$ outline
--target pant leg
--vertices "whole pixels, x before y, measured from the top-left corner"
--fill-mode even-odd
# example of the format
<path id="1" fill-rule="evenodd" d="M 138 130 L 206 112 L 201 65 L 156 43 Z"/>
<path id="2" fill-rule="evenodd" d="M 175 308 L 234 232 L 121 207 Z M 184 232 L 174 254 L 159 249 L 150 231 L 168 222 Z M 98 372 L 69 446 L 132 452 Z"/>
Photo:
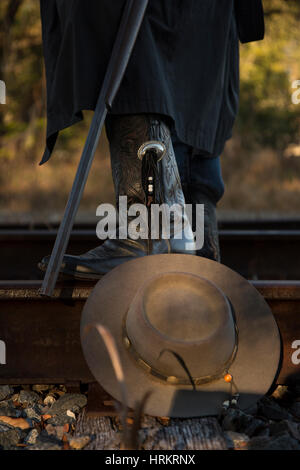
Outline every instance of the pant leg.
<path id="1" fill-rule="evenodd" d="M 222 197 L 224 193 L 225 189 L 224 182 L 222 176 L 220 157 L 208 158 L 200 157 L 195 155 L 191 158 L 190 171 L 190 181 L 193 188 L 195 189 L 200 188 L 198 189 L 202 191 L 207 193 L 211 197 L 213 201 L 217 204 Z"/>
<path id="2" fill-rule="evenodd" d="M 172 136 L 172 141 L 182 185 L 185 197 L 187 203 L 192 203 L 192 201 L 189 193 L 192 186 L 194 192 L 197 189 L 207 194 L 216 204 L 222 197 L 225 189 L 221 168 L 220 157 L 211 157 L 207 158 L 197 155 L 193 155 L 193 148 L 179 141 L 177 136 L 173 131 Z"/>

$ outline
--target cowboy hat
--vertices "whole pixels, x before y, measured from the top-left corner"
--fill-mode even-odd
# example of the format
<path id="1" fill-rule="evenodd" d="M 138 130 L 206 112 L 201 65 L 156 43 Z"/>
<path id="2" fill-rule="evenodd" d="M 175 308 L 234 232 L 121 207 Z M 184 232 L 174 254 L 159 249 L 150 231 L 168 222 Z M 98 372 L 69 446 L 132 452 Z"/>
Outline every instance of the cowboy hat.
<path id="1" fill-rule="evenodd" d="M 238 274 L 222 264 L 205 258 L 181 254 L 164 254 L 143 257 L 125 263 L 112 270 L 96 284 L 83 309 L 81 323 L 81 342 L 86 361 L 94 377 L 109 394 L 121 402 L 120 389 L 108 354 L 102 341 L 95 329 L 85 334 L 88 325 L 100 323 L 112 333 L 120 353 L 128 394 L 128 406 L 134 408 L 143 397 L 146 391 L 151 390 L 151 394 L 146 403 L 145 413 L 154 416 L 191 417 L 219 414 L 225 402 L 235 396 L 241 409 L 247 409 L 266 393 L 274 380 L 279 365 L 281 344 L 277 325 L 270 309 L 264 299 L 252 285 Z"/>

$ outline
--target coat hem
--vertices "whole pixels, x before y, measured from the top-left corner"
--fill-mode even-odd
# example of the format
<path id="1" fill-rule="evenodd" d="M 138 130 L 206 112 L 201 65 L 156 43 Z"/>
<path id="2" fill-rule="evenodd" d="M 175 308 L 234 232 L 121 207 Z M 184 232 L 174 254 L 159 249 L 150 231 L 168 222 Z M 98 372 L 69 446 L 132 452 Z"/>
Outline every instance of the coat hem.
<path id="1" fill-rule="evenodd" d="M 217 141 L 213 141 L 213 137 L 200 131 L 201 126 L 186 126 L 182 127 L 176 123 L 174 117 L 162 102 L 158 109 L 157 104 L 154 109 L 149 101 L 141 101 L 137 102 L 127 101 L 118 101 L 117 106 L 115 104 L 109 114 L 134 114 L 147 113 L 160 114 L 171 118 L 175 131 L 179 138 L 183 143 L 192 147 L 205 157 L 214 157 L 219 156 L 223 149 L 226 141 L 231 137 L 231 129 L 228 133 L 224 133 Z M 74 113 L 71 119 L 61 121 L 61 124 L 55 128 L 47 130 L 46 145 L 43 156 L 39 164 L 40 165 L 44 164 L 50 159 L 60 131 L 61 131 L 83 120 L 84 118 L 82 112 L 90 110 L 95 111 L 95 106 L 91 105 L 85 105 L 80 107 L 78 111 Z M 50 112 L 47 119 L 50 120 Z M 211 131 L 211 135 L 216 132 Z"/>

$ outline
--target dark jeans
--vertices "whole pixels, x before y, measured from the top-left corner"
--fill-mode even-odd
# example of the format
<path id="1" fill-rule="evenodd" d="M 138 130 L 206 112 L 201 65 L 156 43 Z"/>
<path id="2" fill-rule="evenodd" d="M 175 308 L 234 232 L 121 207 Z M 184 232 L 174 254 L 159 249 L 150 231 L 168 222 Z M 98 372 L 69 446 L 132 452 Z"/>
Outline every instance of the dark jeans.
<path id="1" fill-rule="evenodd" d="M 193 203 L 189 196 L 189 190 L 197 191 L 198 187 L 200 191 L 205 193 L 216 203 L 221 199 L 224 193 L 224 183 L 221 170 L 220 157 L 205 157 L 197 155 L 193 155 L 193 148 L 181 142 L 176 135 L 177 134 L 172 133 L 172 140 L 178 168 L 185 197 L 187 203 Z"/>

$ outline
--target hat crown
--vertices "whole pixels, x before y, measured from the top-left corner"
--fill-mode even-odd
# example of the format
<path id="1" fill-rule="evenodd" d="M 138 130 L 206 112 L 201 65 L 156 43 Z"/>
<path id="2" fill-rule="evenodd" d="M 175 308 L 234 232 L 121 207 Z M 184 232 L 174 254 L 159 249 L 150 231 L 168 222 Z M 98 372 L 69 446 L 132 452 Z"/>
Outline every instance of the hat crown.
<path id="1" fill-rule="evenodd" d="M 157 371 L 165 378 L 171 377 L 186 381 L 187 375 L 177 359 L 171 354 L 160 354 L 165 349 L 171 350 L 183 359 L 192 376 L 196 378 L 211 376 L 223 371 L 231 357 L 235 347 L 235 327 L 230 305 L 226 297 L 219 288 L 209 281 L 199 276 L 181 272 L 168 272 L 152 278 L 137 292 L 128 310 L 125 327 L 127 336 L 130 344 L 129 353 L 133 351 L 135 358 L 140 364 Z"/>
<path id="2" fill-rule="evenodd" d="M 159 277 L 151 282 L 145 289 L 143 295 L 143 313 L 145 318 L 157 332 L 175 341 L 179 341 L 194 344 L 192 343 L 206 339 L 213 335 L 216 329 L 222 327 L 224 323 L 224 300 L 220 295 L 213 296 L 203 295 L 203 290 L 207 294 L 209 289 L 211 292 L 213 286 L 206 281 L 193 276 L 184 274 L 176 275 L 169 274 L 168 276 Z"/>

